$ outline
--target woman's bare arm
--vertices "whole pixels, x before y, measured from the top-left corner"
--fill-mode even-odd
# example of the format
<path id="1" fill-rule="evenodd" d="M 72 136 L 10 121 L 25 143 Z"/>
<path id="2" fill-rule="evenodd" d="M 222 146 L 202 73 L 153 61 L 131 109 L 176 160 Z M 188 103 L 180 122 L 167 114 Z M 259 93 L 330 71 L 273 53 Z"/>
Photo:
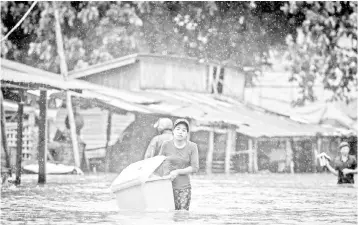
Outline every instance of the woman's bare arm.
<path id="1" fill-rule="evenodd" d="M 337 176 L 338 176 L 338 171 L 333 168 L 332 167 L 328 162 L 326 165 L 326 168 L 333 174 Z"/>

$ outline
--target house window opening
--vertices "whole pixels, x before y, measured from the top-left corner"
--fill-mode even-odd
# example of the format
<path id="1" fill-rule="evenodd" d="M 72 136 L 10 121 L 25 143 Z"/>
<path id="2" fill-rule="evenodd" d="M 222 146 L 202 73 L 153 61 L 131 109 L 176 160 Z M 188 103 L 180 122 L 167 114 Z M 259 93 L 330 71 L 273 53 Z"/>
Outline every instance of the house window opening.
<path id="1" fill-rule="evenodd" d="M 213 66 L 210 74 L 208 75 L 211 76 L 211 80 L 209 77 L 209 86 L 212 94 L 222 94 L 223 92 L 224 71 L 224 68 L 217 66 Z"/>

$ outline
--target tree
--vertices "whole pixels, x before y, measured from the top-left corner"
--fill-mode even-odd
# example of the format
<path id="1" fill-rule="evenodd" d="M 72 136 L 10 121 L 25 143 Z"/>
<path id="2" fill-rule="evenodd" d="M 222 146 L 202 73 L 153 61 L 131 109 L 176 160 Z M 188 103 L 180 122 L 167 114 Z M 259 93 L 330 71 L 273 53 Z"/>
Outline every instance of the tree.
<path id="1" fill-rule="evenodd" d="M 18 28 L 9 36 L 7 40 L 1 42 L 1 57 L 7 57 L 5 58 L 15 59 L 19 61 L 23 61 L 27 56 L 26 52 L 30 42 L 33 40 L 33 33 L 31 28 L 33 25 L 31 19 L 26 19 L 19 28 Z M 5 34 L 11 30 L 22 17 L 29 8 L 32 3 L 23 2 L 19 2 L 1 1 L 1 40 L 5 35 Z M 37 9 L 36 5 L 32 12 L 35 12 Z"/>
<path id="2" fill-rule="evenodd" d="M 182 7 L 175 19 L 177 23 L 176 29 L 180 32 L 184 34 L 184 41 L 186 44 L 186 51 L 188 55 L 200 58 L 215 60 L 222 62 L 230 62 L 239 65 L 249 67 L 259 66 L 266 62 L 267 52 L 270 46 L 284 44 L 284 38 L 290 30 L 287 20 L 280 8 L 283 3 L 267 2 L 194 2 L 186 3 L 182 2 Z"/>
<path id="3" fill-rule="evenodd" d="M 194 57 L 205 60 L 215 60 L 222 64 L 229 63 L 256 68 L 265 63 L 266 53 L 270 46 L 284 43 L 284 38 L 290 31 L 294 30 L 280 8 L 284 4 L 279 2 L 259 2 L 255 3 L 245 2 L 61 2 L 59 6 L 62 19 L 61 24 L 64 36 L 66 56 L 69 70 L 84 67 L 136 52 L 146 52 Z M 54 32 L 52 24 L 53 16 L 52 8 L 50 2 L 40 2 L 18 30 L 9 39 L 5 44 L 10 51 L 2 51 L 2 56 L 55 72 L 59 71 Z M 2 4 L 2 22 L 5 28 L 11 28 L 24 13 L 31 3 L 6 2 Z M 3 29 L 2 34 L 7 31 Z"/>
<path id="4" fill-rule="evenodd" d="M 161 3 L 159 2 L 142 2 L 138 4 L 135 3 L 136 13 L 143 22 L 142 30 L 144 39 L 144 46 L 147 45 L 149 52 L 164 54 L 172 54 L 193 57 L 206 61 L 215 61 L 222 65 L 229 64 L 250 68 L 251 74 L 247 75 L 248 80 L 252 79 L 261 69 L 262 65 L 269 65 L 267 53 L 271 47 L 285 44 L 285 38 L 287 34 L 296 32 L 297 21 L 293 18 L 288 17 L 281 9 L 284 3 L 278 2 L 168 2 Z M 294 22 L 289 24 L 289 20 Z"/>
<path id="5" fill-rule="evenodd" d="M 305 14 L 305 18 L 301 27 L 299 27 L 297 36 L 288 36 L 287 41 L 288 49 L 287 54 L 291 64 L 292 76 L 290 80 L 298 83 L 301 89 L 301 96 L 296 103 L 300 105 L 315 101 L 316 97 L 313 88 L 316 81 L 323 83 L 324 88 L 332 93 L 331 100 L 344 100 L 348 101 L 352 100 L 352 93 L 357 93 L 357 2 L 289 2 L 281 9 L 289 15 Z"/>
<path id="6" fill-rule="evenodd" d="M 94 64 L 136 52 L 135 40 L 134 33 L 135 27 L 140 25 L 140 21 L 130 6 L 122 2 L 59 2 L 61 23 L 64 39 L 66 58 L 69 70 Z M 51 2 L 39 2 L 34 9 L 18 30 L 2 45 L 6 47 L 1 53 L 2 57 L 6 57 L 47 70 L 58 73 L 59 71 L 59 61 L 56 48 L 53 10 Z M 7 27 L 12 27 L 24 13 L 31 3 L 2 2 L 1 8 L 2 12 L 2 22 L 5 26 L 2 30 L 2 36 L 8 30 Z"/>

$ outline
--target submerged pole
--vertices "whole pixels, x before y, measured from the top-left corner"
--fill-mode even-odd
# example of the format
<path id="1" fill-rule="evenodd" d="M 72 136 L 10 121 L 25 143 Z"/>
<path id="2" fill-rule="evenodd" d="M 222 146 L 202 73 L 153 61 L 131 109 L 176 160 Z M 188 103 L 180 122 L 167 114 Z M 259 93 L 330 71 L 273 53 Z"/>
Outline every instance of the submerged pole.
<path id="1" fill-rule="evenodd" d="M 40 111 L 39 130 L 39 135 L 38 144 L 39 148 L 38 161 L 39 166 L 38 181 L 39 184 L 45 184 L 46 182 L 46 173 L 47 151 L 47 132 L 48 128 L 47 121 L 47 91 L 41 91 L 40 94 L 40 98 L 39 107 Z"/>
<path id="2" fill-rule="evenodd" d="M 287 172 L 291 173 L 292 175 L 294 172 L 292 167 L 293 157 L 293 153 L 292 149 L 291 142 L 290 138 L 287 138 L 285 139 L 286 143 L 286 168 Z"/>
<path id="3" fill-rule="evenodd" d="M 250 138 L 249 137 L 248 144 L 248 151 L 249 149 L 248 154 L 248 172 L 251 173 L 253 172 L 254 162 L 253 156 L 254 158 L 253 149 L 253 140 Z"/>
<path id="4" fill-rule="evenodd" d="M 22 155 L 23 135 L 23 118 L 24 98 L 24 90 L 19 90 L 20 100 L 20 101 L 18 104 L 18 109 L 17 113 L 18 117 L 17 128 L 17 142 L 16 161 L 16 172 L 15 185 L 20 185 L 21 183 L 21 171 Z"/>
<path id="5" fill-rule="evenodd" d="M 253 146 L 252 150 L 253 160 L 253 172 L 256 173 L 258 172 L 258 152 L 257 154 L 258 142 L 256 138 L 254 139 L 253 140 Z"/>
<path id="6" fill-rule="evenodd" d="M 112 111 L 109 111 L 108 113 L 107 124 L 106 145 L 105 150 L 106 148 L 105 163 L 105 171 L 106 173 L 109 172 L 110 154 L 109 150 L 109 146 L 112 130 L 111 131 L 112 125 Z"/>
<path id="7" fill-rule="evenodd" d="M 3 95 L 1 90 L 0 96 L 1 106 L 1 133 L 2 145 L 4 150 L 5 156 L 6 168 L 9 169 L 9 174 L 11 177 L 12 170 L 11 172 L 11 167 L 10 156 L 8 147 L 7 143 L 6 128 L 6 122 L 4 106 L 3 101 L 4 100 Z"/>
<path id="8" fill-rule="evenodd" d="M 227 130 L 226 150 L 225 153 L 225 174 L 229 175 L 230 173 L 231 156 L 234 151 L 235 153 L 235 149 L 233 149 L 233 143 L 235 139 L 234 138 L 234 132 L 236 133 L 235 129 L 231 127 L 230 126 Z"/>
<path id="9" fill-rule="evenodd" d="M 208 149 L 206 161 L 206 172 L 207 174 L 211 174 L 212 172 L 212 165 L 214 149 L 214 131 L 212 130 L 210 131 L 209 132 Z"/>

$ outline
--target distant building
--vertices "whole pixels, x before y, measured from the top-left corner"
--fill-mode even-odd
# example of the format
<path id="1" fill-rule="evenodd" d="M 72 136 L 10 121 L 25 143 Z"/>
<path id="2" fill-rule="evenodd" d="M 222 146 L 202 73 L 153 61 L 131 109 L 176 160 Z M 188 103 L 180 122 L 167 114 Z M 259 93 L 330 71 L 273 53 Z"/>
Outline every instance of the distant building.
<path id="1" fill-rule="evenodd" d="M 231 65 L 224 66 L 214 62 L 203 62 L 193 59 L 170 56 L 144 55 L 139 54 L 125 57 L 69 73 L 72 78 L 62 84 L 58 75 L 6 60 L 2 60 L 2 70 L 1 83 L 11 86 L 20 82 L 34 86 L 43 84 L 57 86 L 58 89 L 73 90 L 72 94 L 82 107 L 81 112 L 85 123 L 81 135 L 86 144 L 86 155 L 93 160 L 92 163 L 118 172 L 131 163 L 141 159 L 150 140 L 156 134 L 153 125 L 158 118 L 164 116 L 174 118 L 186 117 L 191 123 L 191 139 L 199 144 L 200 172 L 212 173 L 257 172 L 261 170 L 269 170 L 273 172 L 289 172 L 293 162 L 295 172 L 314 172 L 318 169 L 315 156 L 320 150 L 332 155 L 336 155 L 338 142 L 347 134 L 345 129 L 339 129 L 332 127 L 325 127 L 318 124 L 307 124 L 295 121 L 286 116 L 273 113 L 258 107 L 243 103 L 244 95 L 245 75 L 241 68 Z M 63 129 L 66 110 L 59 109 L 49 130 L 51 139 L 56 129 Z M 58 107 L 64 99 L 64 94 L 59 92 L 51 94 L 50 103 Z"/>
<path id="2" fill-rule="evenodd" d="M 284 68 L 282 61 L 274 61 L 274 65 L 270 68 L 264 68 L 261 75 L 257 77 L 253 86 L 245 87 L 245 102 L 260 108 L 268 112 L 275 113 L 279 115 L 285 116 L 295 121 L 306 124 L 314 124 L 329 127 L 333 127 L 338 129 L 349 130 L 346 134 L 349 136 L 348 140 L 351 146 L 352 154 L 357 154 L 357 134 L 358 130 L 357 111 L 357 93 L 351 93 L 352 101 L 348 104 L 343 101 L 329 102 L 325 101 L 331 97 L 331 92 L 324 90 L 322 82 L 317 79 L 313 87 L 314 93 L 317 97 L 317 101 L 312 103 L 307 103 L 303 106 L 293 106 L 292 104 L 299 96 L 300 88 L 297 82 L 289 82 L 290 72 Z"/>
<path id="3" fill-rule="evenodd" d="M 245 73 L 240 67 L 233 65 L 221 65 L 216 62 L 206 62 L 193 58 L 186 58 L 174 56 L 169 56 L 149 54 L 134 54 L 89 67 L 81 70 L 72 71 L 68 74 L 71 78 L 75 78 L 112 88 L 128 90 L 162 89 L 167 90 L 190 91 L 204 93 L 217 93 L 233 97 L 242 101 L 244 97 Z"/>
<path id="4" fill-rule="evenodd" d="M 261 170 L 282 171 L 289 171 L 293 161 L 296 172 L 313 172 L 317 170 L 315 154 L 323 149 L 330 154 L 336 154 L 336 147 L 345 130 L 296 122 L 285 116 L 267 112 L 260 108 L 244 104 L 245 74 L 242 69 L 234 65 L 223 65 L 213 62 L 202 62 L 198 59 L 146 54 L 135 54 L 79 70 L 70 72 L 71 77 L 87 81 L 112 89 L 111 97 L 119 98 L 131 106 L 139 107 L 149 113 L 135 113 L 135 120 L 125 131 L 125 137 L 111 148 L 112 169 L 119 171 L 132 162 L 140 160 L 151 137 L 155 134 L 152 125 L 160 115 L 170 116 L 174 119 L 180 117 L 185 117 L 190 120 L 193 127 L 193 132 L 190 138 L 199 144 L 200 164 L 201 171 L 212 172 L 255 172 Z M 332 144 L 323 148 L 321 142 L 321 137 L 327 137 Z M 119 95 L 114 96 L 114 90 L 119 91 Z M 108 95 L 110 90 L 103 89 Z M 118 104 L 119 108 L 126 106 Z"/>

